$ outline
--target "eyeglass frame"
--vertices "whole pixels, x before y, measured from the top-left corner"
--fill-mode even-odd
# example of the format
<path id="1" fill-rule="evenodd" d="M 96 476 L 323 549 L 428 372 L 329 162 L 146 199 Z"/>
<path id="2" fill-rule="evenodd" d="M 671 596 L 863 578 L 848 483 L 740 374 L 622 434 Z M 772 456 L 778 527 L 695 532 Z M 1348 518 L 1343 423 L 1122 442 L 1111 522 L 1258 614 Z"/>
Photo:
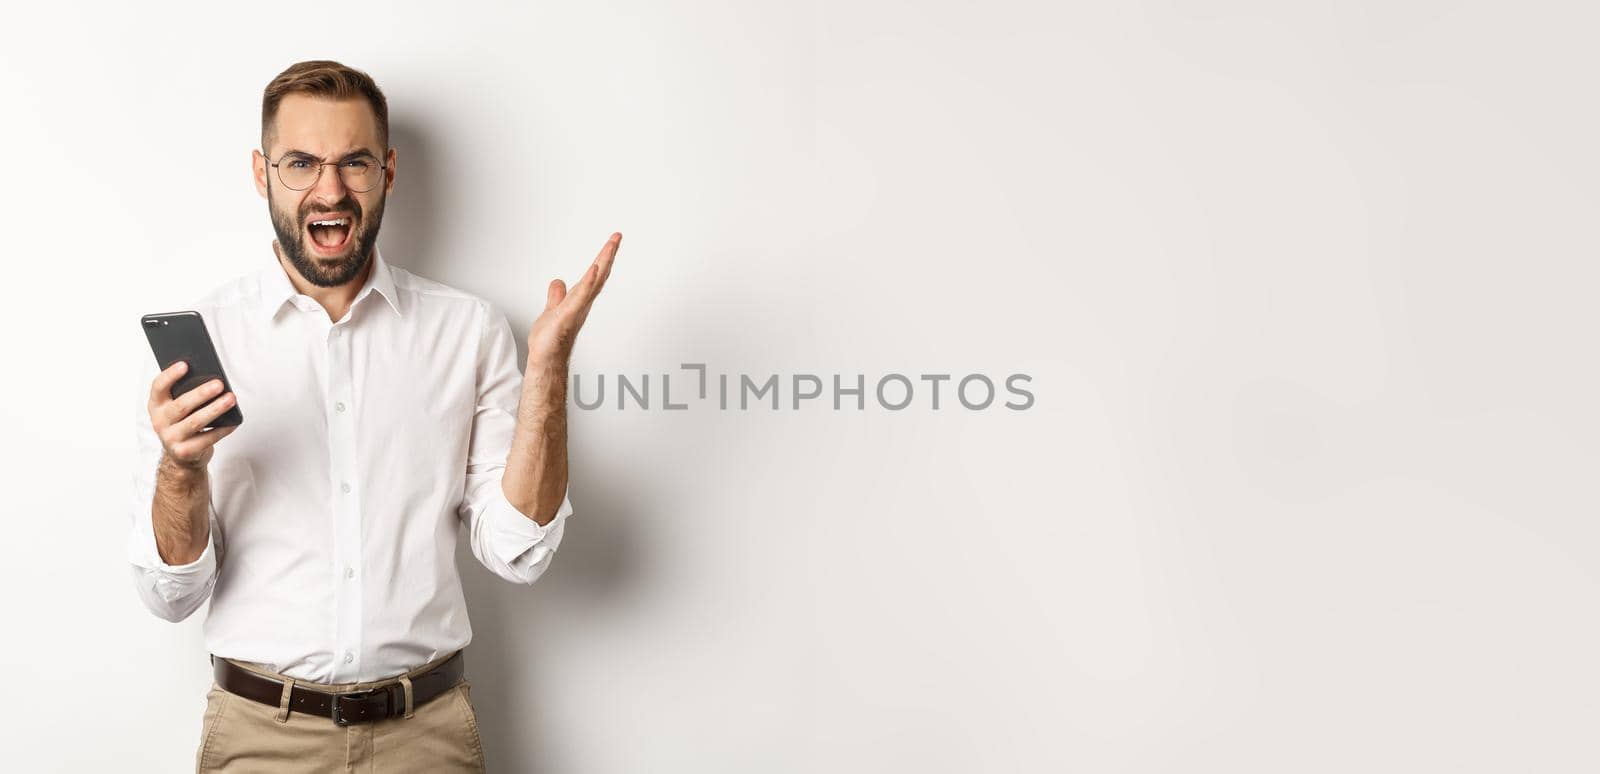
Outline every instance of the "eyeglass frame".
<path id="1" fill-rule="evenodd" d="M 364 156 L 376 159 L 370 152 L 364 149 L 349 154 L 337 161 L 325 161 L 318 157 L 298 151 L 290 150 L 280 155 L 278 161 L 274 162 L 262 150 L 262 155 L 268 166 L 278 170 L 277 175 L 281 184 L 288 190 L 299 192 L 313 189 L 320 180 L 323 168 L 329 165 L 336 166 L 355 157 Z M 289 155 L 299 155 L 316 161 L 318 165 L 317 174 L 309 186 L 303 188 L 294 188 L 282 179 L 280 165 L 283 159 Z M 357 193 L 364 193 L 375 190 L 378 186 L 359 191 L 350 186 L 343 180 L 342 173 L 336 171 L 341 184 Z M 378 170 L 387 170 L 389 165 L 385 159 L 378 164 Z M 392 147 L 385 151 L 393 151 Z"/>

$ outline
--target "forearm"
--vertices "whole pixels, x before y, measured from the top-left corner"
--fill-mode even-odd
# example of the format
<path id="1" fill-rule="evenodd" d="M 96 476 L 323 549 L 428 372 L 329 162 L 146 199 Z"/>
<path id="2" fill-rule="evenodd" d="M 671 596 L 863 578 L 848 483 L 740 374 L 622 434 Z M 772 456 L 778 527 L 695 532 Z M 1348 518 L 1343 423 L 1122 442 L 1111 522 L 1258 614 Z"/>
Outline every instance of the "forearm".
<path id="1" fill-rule="evenodd" d="M 542 526 L 553 520 L 567 490 L 566 398 L 567 366 L 530 362 L 524 378 L 515 431 L 502 482 L 503 491 L 508 501 L 522 513 Z"/>
<path id="2" fill-rule="evenodd" d="M 158 552 L 162 561 L 172 565 L 188 564 L 200 558 L 209 540 L 209 479 L 205 467 L 193 468 L 182 466 L 163 455 L 157 470 L 155 491 L 152 501 L 152 520 Z"/>

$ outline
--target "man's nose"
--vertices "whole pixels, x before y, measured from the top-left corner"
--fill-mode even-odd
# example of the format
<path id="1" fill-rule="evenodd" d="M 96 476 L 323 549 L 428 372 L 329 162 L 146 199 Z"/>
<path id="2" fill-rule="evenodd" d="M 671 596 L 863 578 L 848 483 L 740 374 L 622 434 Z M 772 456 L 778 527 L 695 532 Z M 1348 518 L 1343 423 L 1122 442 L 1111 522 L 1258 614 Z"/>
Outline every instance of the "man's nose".
<path id="1" fill-rule="evenodd" d="M 333 165 L 324 166 L 311 192 L 312 197 L 329 204 L 336 203 L 345 198 L 346 190 L 337 166 Z"/>

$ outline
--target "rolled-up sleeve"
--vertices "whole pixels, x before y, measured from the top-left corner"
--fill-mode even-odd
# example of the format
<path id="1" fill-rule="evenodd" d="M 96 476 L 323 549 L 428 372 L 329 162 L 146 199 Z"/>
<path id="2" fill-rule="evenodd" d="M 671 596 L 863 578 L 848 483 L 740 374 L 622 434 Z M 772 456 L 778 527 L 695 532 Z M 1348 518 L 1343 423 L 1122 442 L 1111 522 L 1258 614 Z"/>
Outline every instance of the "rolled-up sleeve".
<path id="1" fill-rule="evenodd" d="M 210 597 L 215 584 L 219 565 L 217 543 L 219 531 L 217 514 L 213 504 L 209 504 L 210 513 L 207 546 L 195 561 L 180 565 L 169 564 L 161 559 L 156 542 L 152 514 L 157 471 L 163 449 L 159 438 L 154 431 L 146 405 L 149 386 L 159 372 L 153 361 L 139 371 L 142 380 L 135 418 L 135 445 L 130 506 L 131 523 L 128 535 L 127 552 L 136 589 L 145 606 L 154 614 L 167 621 L 178 622 L 187 618 Z"/>
<path id="2" fill-rule="evenodd" d="M 469 447 L 463 500 L 457 514 L 467 522 L 471 550 L 480 563 L 496 575 L 514 583 L 532 584 L 546 571 L 562 539 L 566 519 L 573 513 L 569 486 L 552 521 L 542 526 L 518 510 L 504 495 L 502 480 L 514 437 L 518 405 L 523 391 L 515 339 L 506 316 L 484 301 L 482 318 L 484 323 L 477 360 L 477 397 Z"/>

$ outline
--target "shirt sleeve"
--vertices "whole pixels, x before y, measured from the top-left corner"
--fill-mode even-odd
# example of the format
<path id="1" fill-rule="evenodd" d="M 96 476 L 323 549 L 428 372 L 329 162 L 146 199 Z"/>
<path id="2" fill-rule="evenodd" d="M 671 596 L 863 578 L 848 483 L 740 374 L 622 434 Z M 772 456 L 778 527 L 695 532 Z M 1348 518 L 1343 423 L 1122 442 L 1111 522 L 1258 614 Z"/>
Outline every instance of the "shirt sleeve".
<path id="1" fill-rule="evenodd" d="M 162 560 L 157 549 L 152 514 L 157 470 L 163 451 L 162 445 L 152 426 L 147 406 L 149 388 L 159 371 L 152 357 L 141 370 L 135 416 L 135 444 L 130 509 L 131 523 L 126 550 L 137 592 L 147 608 L 163 620 L 178 622 L 187 618 L 210 597 L 216 580 L 219 564 L 217 544 L 219 529 L 214 503 L 207 503 L 210 512 L 207 545 L 196 561 L 174 566 Z"/>
<path id="2" fill-rule="evenodd" d="M 463 500 L 457 514 L 467 522 L 471 550 L 480 563 L 500 577 L 514 583 L 532 584 L 546 571 L 562 539 L 566 520 L 574 510 L 569 498 L 570 484 L 552 521 L 542 526 L 515 508 L 504 495 L 502 480 L 514 437 L 517 411 L 522 391 L 522 374 L 519 369 L 516 343 L 506 316 L 484 301 L 484 326 L 478 354 L 477 397 L 470 439 Z"/>

